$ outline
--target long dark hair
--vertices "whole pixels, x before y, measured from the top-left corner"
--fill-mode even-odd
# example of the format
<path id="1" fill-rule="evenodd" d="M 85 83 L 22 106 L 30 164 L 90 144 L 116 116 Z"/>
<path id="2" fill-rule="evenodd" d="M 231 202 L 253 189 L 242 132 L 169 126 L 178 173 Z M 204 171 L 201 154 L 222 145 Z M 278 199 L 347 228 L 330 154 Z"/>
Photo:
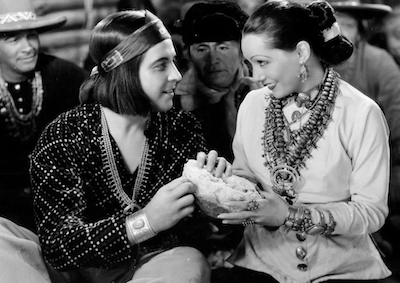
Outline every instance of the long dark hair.
<path id="1" fill-rule="evenodd" d="M 295 2 L 285 1 L 278 1 L 272 0 L 261 5 L 250 17 L 246 23 L 243 30 L 243 34 L 255 34 L 268 36 L 268 44 L 274 48 L 290 51 L 295 49 L 298 42 L 303 40 L 309 43 L 313 51 L 323 64 L 327 66 L 333 66 L 339 64 L 347 59 L 351 56 L 353 49 L 351 42 L 343 36 L 339 35 L 327 41 L 325 39 L 323 35 L 323 31 L 330 28 L 336 21 L 333 8 L 326 1 L 316 1 L 312 2 L 306 6 Z"/>
<path id="2" fill-rule="evenodd" d="M 150 103 L 141 86 L 139 78 L 139 69 L 143 55 L 139 55 L 109 72 L 105 72 L 102 68 L 98 67 L 98 73 L 89 77 L 81 86 L 80 98 L 82 103 L 88 103 L 97 102 L 119 114 L 138 115 L 146 116 L 151 109 Z M 143 10 L 122 11 L 112 14 L 105 18 L 96 25 L 92 33 L 89 46 L 90 55 L 97 66 L 104 60 L 105 55 L 129 35 L 141 27 L 145 24 L 145 18 Z"/>

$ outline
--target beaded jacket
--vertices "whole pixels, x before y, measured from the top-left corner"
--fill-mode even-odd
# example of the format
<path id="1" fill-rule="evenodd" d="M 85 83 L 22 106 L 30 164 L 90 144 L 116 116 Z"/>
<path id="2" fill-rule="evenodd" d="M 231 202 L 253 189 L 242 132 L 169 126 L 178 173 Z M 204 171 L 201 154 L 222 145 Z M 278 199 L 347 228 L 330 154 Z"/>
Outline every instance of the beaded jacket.
<path id="1" fill-rule="evenodd" d="M 124 206 L 107 181 L 107 166 L 101 153 L 101 112 L 99 104 L 84 104 L 61 115 L 45 129 L 32 156 L 31 171 L 34 196 L 35 216 L 38 228 L 38 233 L 46 260 L 57 270 L 73 270 L 90 267 L 103 268 L 113 268 L 126 265 L 133 265 L 139 256 L 153 251 L 171 248 L 179 244 L 190 244 L 195 237 L 181 227 L 196 222 L 198 237 L 202 237 L 204 228 L 200 228 L 202 216 L 196 212 L 190 217 L 183 219 L 174 227 L 157 235 L 153 238 L 131 248 L 126 234 Z M 201 129 L 196 119 L 186 112 L 172 109 L 164 113 L 152 113 L 145 133 L 149 146 L 147 164 L 145 174 L 135 201 L 140 207 L 144 207 L 162 186 L 181 176 L 184 163 L 189 159 L 195 159 L 198 152 L 206 150 L 204 138 L 201 134 Z M 131 174 L 126 168 L 121 154 L 114 139 L 110 136 L 113 154 L 123 189 L 127 195 L 131 196 L 136 177 L 135 173 Z"/>

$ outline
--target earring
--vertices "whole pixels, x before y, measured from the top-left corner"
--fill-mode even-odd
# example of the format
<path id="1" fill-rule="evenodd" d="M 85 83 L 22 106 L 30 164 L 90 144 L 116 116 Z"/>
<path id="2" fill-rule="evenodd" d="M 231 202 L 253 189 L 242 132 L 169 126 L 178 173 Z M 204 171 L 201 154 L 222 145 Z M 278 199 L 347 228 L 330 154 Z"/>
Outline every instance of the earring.
<path id="1" fill-rule="evenodd" d="M 298 75 L 298 76 L 301 80 L 302 84 L 303 83 L 308 79 L 308 72 L 304 62 L 302 62 L 300 68 Z"/>

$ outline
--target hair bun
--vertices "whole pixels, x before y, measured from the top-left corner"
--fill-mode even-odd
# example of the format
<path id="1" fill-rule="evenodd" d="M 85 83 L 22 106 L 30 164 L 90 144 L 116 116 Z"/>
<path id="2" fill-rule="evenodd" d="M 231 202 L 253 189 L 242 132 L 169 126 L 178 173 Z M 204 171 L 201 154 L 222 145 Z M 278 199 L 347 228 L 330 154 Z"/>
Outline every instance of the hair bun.
<path id="1" fill-rule="evenodd" d="M 334 16 L 335 11 L 331 5 L 328 2 L 324 1 L 313 1 L 307 5 L 307 7 L 310 11 L 312 20 L 313 20 L 315 24 L 318 28 L 320 32 L 327 29 L 331 28 L 332 26 L 336 21 L 335 17 Z"/>

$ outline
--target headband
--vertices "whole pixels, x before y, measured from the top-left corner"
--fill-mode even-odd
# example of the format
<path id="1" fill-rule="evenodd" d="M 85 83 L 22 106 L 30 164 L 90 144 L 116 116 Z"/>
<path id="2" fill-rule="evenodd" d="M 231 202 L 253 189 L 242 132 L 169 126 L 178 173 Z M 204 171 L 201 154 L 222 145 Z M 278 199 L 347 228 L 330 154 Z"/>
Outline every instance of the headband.
<path id="1" fill-rule="evenodd" d="M 324 42 L 326 42 L 336 37 L 341 34 L 340 29 L 340 27 L 338 23 L 336 22 L 334 23 L 333 23 L 331 27 L 323 30 L 322 32 L 324 40 Z"/>
<path id="2" fill-rule="evenodd" d="M 122 41 L 105 55 L 105 59 L 100 64 L 101 67 L 106 73 L 114 69 L 120 65 L 142 54 L 156 44 L 166 39 L 170 39 L 171 36 L 159 18 L 150 12 L 145 10 L 145 17 L 146 21 L 151 20 L 135 31 Z"/>

